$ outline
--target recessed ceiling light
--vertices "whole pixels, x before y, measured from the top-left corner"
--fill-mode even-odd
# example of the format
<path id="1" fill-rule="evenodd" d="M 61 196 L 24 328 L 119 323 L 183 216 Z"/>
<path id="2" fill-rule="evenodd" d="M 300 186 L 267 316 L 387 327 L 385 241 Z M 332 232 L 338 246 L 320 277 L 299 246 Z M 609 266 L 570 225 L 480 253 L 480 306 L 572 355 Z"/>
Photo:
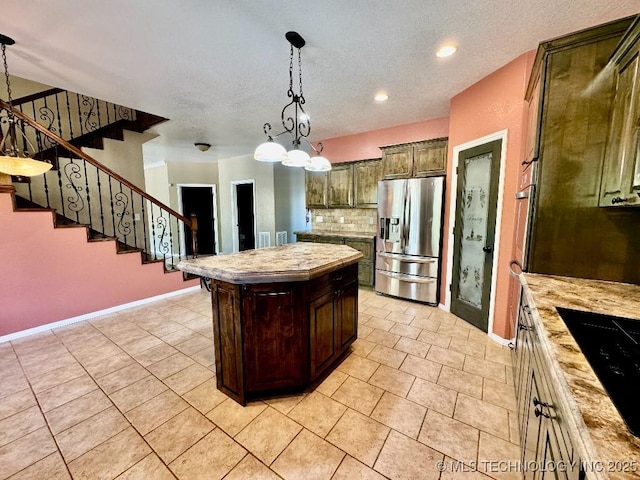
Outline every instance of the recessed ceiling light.
<path id="1" fill-rule="evenodd" d="M 374 100 L 378 102 L 382 102 L 386 101 L 389 97 L 387 93 L 383 92 L 379 92 L 374 96 Z"/>
<path id="2" fill-rule="evenodd" d="M 442 47 L 436 52 L 436 56 L 440 58 L 448 57 L 452 55 L 457 52 L 457 47 L 453 45 L 446 45 Z"/>

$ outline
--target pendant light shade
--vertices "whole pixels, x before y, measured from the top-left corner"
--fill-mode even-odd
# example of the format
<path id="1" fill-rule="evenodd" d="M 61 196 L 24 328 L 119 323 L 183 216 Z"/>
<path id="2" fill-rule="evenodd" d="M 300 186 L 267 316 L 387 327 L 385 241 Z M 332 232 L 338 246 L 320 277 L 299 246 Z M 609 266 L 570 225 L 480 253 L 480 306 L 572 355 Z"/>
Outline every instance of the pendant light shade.
<path id="1" fill-rule="evenodd" d="M 27 158 L 2 155 L 0 158 L 0 172 L 14 176 L 24 176 L 28 177 L 40 175 L 46 172 L 52 168 L 52 164 Z"/>
<path id="2" fill-rule="evenodd" d="M 309 164 L 305 166 L 305 170 L 313 172 L 323 172 L 330 171 L 332 168 L 331 163 L 324 157 L 319 155 L 311 158 Z"/>
<path id="3" fill-rule="evenodd" d="M 286 160 L 281 161 L 283 165 L 291 167 L 306 167 L 310 162 L 310 157 L 307 153 L 302 150 L 296 148 L 287 152 L 287 156 Z"/>
<path id="4" fill-rule="evenodd" d="M 254 159 L 258 161 L 265 162 L 284 162 L 287 158 L 287 153 L 285 148 L 281 145 L 277 143 L 270 138 L 268 141 L 261 144 L 257 147 L 254 153 Z"/>

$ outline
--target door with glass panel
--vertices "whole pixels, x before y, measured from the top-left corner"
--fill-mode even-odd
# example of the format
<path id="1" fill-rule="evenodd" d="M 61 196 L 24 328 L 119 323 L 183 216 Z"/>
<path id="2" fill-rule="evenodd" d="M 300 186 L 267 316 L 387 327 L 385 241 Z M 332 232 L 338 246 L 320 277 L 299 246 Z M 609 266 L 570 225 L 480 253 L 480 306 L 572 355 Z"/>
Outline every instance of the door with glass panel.
<path id="1" fill-rule="evenodd" d="M 498 140 L 463 151 L 459 154 L 456 211 L 454 231 L 453 272 L 451 290 L 451 312 L 484 331 L 488 331 L 488 321 L 493 261 L 501 147 L 502 141 Z"/>

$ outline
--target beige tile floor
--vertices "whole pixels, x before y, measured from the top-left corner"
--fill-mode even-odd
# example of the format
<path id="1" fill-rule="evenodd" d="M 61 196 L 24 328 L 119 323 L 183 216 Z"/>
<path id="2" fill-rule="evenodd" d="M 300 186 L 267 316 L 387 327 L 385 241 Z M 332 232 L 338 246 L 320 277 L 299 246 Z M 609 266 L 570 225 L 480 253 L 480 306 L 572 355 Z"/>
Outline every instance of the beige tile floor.
<path id="1" fill-rule="evenodd" d="M 510 352 L 467 323 L 439 309 L 377 295 L 369 290 L 360 290 L 359 336 L 350 355 L 319 385 L 299 395 L 253 402 L 244 408 L 217 391 L 208 292 L 188 294 L 0 345 L 0 479 L 23 479 L 228 479 L 391 479 L 518 478 L 518 474 L 487 471 L 502 469 L 484 461 L 516 461 L 519 453 Z M 445 461 L 445 472 L 438 472 L 438 461 Z M 475 465 L 489 475 L 468 471 Z"/>

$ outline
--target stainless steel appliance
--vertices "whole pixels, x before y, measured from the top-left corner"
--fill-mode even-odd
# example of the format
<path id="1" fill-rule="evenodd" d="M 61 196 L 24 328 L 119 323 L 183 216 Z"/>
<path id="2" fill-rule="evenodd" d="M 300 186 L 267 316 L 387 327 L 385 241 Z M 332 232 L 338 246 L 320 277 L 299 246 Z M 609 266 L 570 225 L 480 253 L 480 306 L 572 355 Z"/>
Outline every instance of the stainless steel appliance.
<path id="1" fill-rule="evenodd" d="M 444 177 L 419 178 L 380 181 L 378 185 L 378 236 L 376 244 L 376 263 L 375 290 L 381 293 L 433 304 L 438 304 L 440 276 Z"/>

